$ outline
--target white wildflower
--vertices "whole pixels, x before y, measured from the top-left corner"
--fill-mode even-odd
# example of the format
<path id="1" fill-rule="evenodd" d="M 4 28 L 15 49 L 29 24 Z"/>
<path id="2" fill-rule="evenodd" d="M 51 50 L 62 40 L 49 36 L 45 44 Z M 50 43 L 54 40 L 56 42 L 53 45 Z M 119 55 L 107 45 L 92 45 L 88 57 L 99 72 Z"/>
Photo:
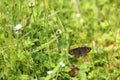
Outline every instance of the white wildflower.
<path id="1" fill-rule="evenodd" d="M 29 2 L 28 6 L 29 4 L 29 7 L 34 7 L 35 6 L 35 2 Z"/>
<path id="2" fill-rule="evenodd" d="M 22 25 L 21 24 L 17 24 L 14 28 L 15 31 L 18 31 L 22 29 Z"/>
<path id="3" fill-rule="evenodd" d="M 65 64 L 62 62 L 58 63 L 62 66 L 60 67 L 65 67 Z"/>
<path id="4" fill-rule="evenodd" d="M 58 29 L 56 32 L 56 34 L 62 34 L 62 30 Z"/>
<path id="5" fill-rule="evenodd" d="M 54 71 L 51 70 L 46 72 L 48 73 L 46 74 L 50 74 Z"/>

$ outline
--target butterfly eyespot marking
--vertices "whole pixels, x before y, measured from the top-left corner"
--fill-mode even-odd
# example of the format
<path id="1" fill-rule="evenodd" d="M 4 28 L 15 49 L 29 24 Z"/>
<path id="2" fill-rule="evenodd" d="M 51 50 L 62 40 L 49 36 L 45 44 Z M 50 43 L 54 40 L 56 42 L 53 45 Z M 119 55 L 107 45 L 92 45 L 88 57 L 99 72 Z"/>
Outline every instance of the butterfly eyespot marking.
<path id="1" fill-rule="evenodd" d="M 71 50 L 70 52 L 72 53 L 74 51 Z"/>
<path id="2" fill-rule="evenodd" d="M 92 48 L 86 48 L 86 52 L 89 52 L 91 49 Z"/>
<path id="3" fill-rule="evenodd" d="M 74 51 L 73 50 L 69 50 L 69 54 L 74 55 Z"/>

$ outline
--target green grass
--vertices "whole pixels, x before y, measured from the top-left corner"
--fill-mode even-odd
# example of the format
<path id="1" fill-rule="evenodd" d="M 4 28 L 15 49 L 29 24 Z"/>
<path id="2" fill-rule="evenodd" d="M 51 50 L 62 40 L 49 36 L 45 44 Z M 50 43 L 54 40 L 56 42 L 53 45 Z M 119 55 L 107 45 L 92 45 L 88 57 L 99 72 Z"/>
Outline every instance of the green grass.
<path id="1" fill-rule="evenodd" d="M 1 0 L 0 3 L 0 80 L 119 80 L 120 78 L 120 21 L 120 0 L 102 0 L 104 1 L 98 0 L 40 0 L 32 1 L 36 5 L 29 7 L 30 0 Z M 88 55 L 85 61 L 82 57 L 75 61 L 73 56 L 68 54 L 68 50 L 79 46 L 88 46 L 92 48 L 91 52 Z M 76 77 L 72 78 L 67 73 L 72 67 L 72 63 L 79 68 L 79 73 Z M 23 26 L 21 30 L 15 31 L 15 26 L 19 24 Z M 64 61 L 65 67 L 62 67 L 59 63 Z M 46 73 L 52 69 L 52 74 L 48 74 Z M 56 31 L 61 30 L 61 33 Z"/>

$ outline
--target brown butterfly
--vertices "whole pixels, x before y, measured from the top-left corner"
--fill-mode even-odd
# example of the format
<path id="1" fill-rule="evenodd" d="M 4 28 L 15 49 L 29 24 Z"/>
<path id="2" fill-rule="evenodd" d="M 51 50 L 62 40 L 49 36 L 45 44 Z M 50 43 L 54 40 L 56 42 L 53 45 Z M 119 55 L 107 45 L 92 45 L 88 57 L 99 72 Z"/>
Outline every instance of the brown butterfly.
<path id="1" fill-rule="evenodd" d="M 69 54 L 76 56 L 75 57 L 75 58 L 79 58 L 81 56 L 86 56 L 89 51 L 90 53 L 91 48 L 89 47 L 80 47 L 76 48 L 69 50 Z"/>
<path id="2" fill-rule="evenodd" d="M 72 77 L 74 77 L 78 75 L 78 70 L 80 70 L 76 67 L 74 67 L 67 73 Z"/>

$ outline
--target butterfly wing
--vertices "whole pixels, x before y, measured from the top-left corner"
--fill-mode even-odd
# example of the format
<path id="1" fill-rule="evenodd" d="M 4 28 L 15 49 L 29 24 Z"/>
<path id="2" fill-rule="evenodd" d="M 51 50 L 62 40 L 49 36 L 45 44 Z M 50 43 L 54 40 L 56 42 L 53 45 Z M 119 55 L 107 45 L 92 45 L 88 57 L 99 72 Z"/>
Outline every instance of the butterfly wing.
<path id="1" fill-rule="evenodd" d="M 79 50 L 79 54 L 82 56 L 86 56 L 89 51 L 90 53 L 91 48 L 89 47 L 80 47 Z"/>
<path id="2" fill-rule="evenodd" d="M 81 56 L 86 56 L 89 51 L 90 53 L 91 48 L 89 47 L 80 47 L 73 49 L 69 50 L 69 54 L 73 55 L 77 58 L 79 58 Z"/>
<path id="3" fill-rule="evenodd" d="M 74 55 L 76 58 L 80 56 L 79 48 L 80 47 L 69 50 L 69 54 Z"/>

